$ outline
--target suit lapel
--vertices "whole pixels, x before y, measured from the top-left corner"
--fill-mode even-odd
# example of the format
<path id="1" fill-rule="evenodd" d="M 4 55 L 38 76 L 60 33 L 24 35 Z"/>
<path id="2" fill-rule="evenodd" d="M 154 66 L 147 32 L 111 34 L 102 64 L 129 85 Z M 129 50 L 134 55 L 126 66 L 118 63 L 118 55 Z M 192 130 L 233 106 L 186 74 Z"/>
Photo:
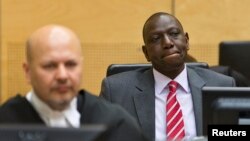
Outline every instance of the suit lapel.
<path id="1" fill-rule="evenodd" d="M 138 117 L 139 122 L 147 137 L 151 139 L 154 139 L 155 135 L 155 97 L 154 92 L 155 94 L 154 87 L 154 81 L 152 69 L 149 70 L 139 76 L 138 82 L 136 85 L 136 89 L 139 90 L 135 93 L 134 98 L 134 102 L 136 110 Z"/>
<path id="2" fill-rule="evenodd" d="M 192 69 L 188 68 L 187 70 L 188 76 L 189 85 L 190 87 L 192 96 L 194 112 L 195 116 L 196 126 L 197 135 L 202 135 L 202 94 L 201 90 L 204 85 L 205 85 L 205 81 Z"/>

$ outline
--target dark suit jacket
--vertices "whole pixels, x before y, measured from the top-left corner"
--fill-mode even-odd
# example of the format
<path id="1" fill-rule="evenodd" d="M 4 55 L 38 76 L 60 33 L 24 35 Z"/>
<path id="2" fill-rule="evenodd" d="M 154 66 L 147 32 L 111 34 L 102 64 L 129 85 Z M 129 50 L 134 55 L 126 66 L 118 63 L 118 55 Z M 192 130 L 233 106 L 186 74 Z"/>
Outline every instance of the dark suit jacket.
<path id="1" fill-rule="evenodd" d="M 78 110 L 81 115 L 80 120 L 81 124 L 103 124 L 108 126 L 107 141 L 144 141 L 145 137 L 141 133 L 140 129 L 135 119 L 124 110 L 124 109 L 117 105 L 112 104 L 88 93 L 81 90 L 78 97 L 78 104 L 77 102 Z M 0 107 L 0 123 L 17 124 L 41 124 L 46 125 L 35 110 L 25 97 L 19 95 L 9 100 Z"/>
<path id="2" fill-rule="evenodd" d="M 228 66 L 211 66 L 208 68 L 216 72 L 221 73 L 225 75 L 227 75 L 233 77 L 235 80 L 237 88 L 238 87 L 249 87 L 250 85 L 250 80 L 248 80 L 248 78 L 241 73 L 233 69 Z"/>
<path id="3" fill-rule="evenodd" d="M 150 140 L 155 140 L 155 98 L 154 81 L 153 72 L 152 68 L 150 69 L 139 69 L 135 71 L 130 71 L 121 73 L 105 78 L 102 83 L 101 91 L 100 96 L 113 103 L 116 103 L 121 105 L 132 115 L 136 118 L 144 133 Z M 187 71 L 189 84 L 191 91 L 193 101 L 195 118 L 196 123 L 197 135 L 202 135 L 202 106 L 201 90 L 203 86 L 235 86 L 235 82 L 233 78 L 223 75 L 207 69 L 197 67 L 193 68 L 191 67 L 187 67 Z"/>

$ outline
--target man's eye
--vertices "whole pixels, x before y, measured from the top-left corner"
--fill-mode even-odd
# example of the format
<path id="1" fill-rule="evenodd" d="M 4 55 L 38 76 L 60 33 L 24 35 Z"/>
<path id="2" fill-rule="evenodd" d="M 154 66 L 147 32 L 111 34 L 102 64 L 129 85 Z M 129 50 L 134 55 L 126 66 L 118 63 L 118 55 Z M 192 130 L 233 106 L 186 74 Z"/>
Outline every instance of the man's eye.
<path id="1" fill-rule="evenodd" d="M 68 62 L 67 61 L 66 66 L 71 68 L 76 66 L 78 64 L 75 62 Z"/>
<path id="2" fill-rule="evenodd" d="M 56 68 L 56 65 L 54 64 L 48 64 L 44 65 L 44 68 L 47 69 L 51 69 Z"/>
<path id="3" fill-rule="evenodd" d="M 160 38 L 160 36 L 155 36 L 151 38 L 151 41 L 154 42 L 158 41 Z"/>
<path id="4" fill-rule="evenodd" d="M 173 37 L 177 37 L 179 34 L 179 32 L 170 32 L 169 35 Z"/>

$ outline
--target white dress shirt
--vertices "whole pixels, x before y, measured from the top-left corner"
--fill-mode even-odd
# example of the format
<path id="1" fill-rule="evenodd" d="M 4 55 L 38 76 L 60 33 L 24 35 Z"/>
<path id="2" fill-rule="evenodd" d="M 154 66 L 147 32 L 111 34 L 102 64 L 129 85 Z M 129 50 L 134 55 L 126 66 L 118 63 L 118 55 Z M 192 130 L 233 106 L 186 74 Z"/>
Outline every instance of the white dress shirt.
<path id="1" fill-rule="evenodd" d="M 38 113 L 47 126 L 52 127 L 73 127 L 77 128 L 80 127 L 80 115 L 78 111 L 77 110 L 77 99 L 75 98 L 72 100 L 69 106 L 69 107 L 62 111 L 56 111 L 52 109 L 45 103 L 37 97 L 35 93 L 32 91 L 30 91 L 26 96 L 27 100 L 32 104 L 34 108 Z"/>
<path id="2" fill-rule="evenodd" d="M 166 106 L 167 94 L 169 93 L 168 84 L 171 80 L 171 79 L 157 71 L 157 70 L 153 69 L 153 73 L 155 81 L 155 127 L 156 125 L 155 132 L 155 140 L 158 141 L 166 141 Z M 190 90 L 188 83 L 187 71 L 186 66 L 185 66 L 184 70 L 173 80 L 179 83 L 176 93 L 177 93 L 177 99 L 180 104 L 182 110 L 184 122 L 185 134 L 185 140 L 190 140 L 196 136 L 196 130 L 195 121 L 192 98 Z"/>

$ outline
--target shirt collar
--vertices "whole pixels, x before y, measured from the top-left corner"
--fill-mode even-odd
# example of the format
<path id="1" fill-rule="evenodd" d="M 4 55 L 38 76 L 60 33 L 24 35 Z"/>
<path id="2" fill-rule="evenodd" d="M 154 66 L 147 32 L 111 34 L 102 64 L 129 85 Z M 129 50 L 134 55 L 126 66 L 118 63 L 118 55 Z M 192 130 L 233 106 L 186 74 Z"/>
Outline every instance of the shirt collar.
<path id="1" fill-rule="evenodd" d="M 36 110 L 44 121 L 47 123 L 51 119 L 57 118 L 63 116 L 64 116 L 71 126 L 75 127 L 79 127 L 80 125 L 80 115 L 78 111 L 77 110 L 77 99 L 76 97 L 72 100 L 70 104 L 65 110 L 61 111 L 56 111 L 52 109 L 44 102 L 38 97 L 36 95 L 33 91 L 30 91 L 26 96 L 27 100 L 31 103 Z"/>
<path id="2" fill-rule="evenodd" d="M 170 78 L 161 73 L 155 69 L 153 67 L 153 72 L 155 83 L 156 93 L 161 93 L 171 80 Z M 178 83 L 185 92 L 189 93 L 190 91 L 188 84 L 187 69 L 185 64 L 185 66 L 183 70 L 174 80 L 174 81 L 178 82 Z"/>

